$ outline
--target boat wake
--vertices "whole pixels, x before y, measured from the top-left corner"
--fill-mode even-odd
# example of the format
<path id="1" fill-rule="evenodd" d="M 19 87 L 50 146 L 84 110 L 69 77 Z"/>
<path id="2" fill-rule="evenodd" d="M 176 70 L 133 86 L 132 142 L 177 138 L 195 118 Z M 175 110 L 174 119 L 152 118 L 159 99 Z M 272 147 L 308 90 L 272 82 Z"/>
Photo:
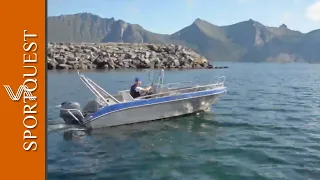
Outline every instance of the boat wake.
<path id="1" fill-rule="evenodd" d="M 50 133 L 57 132 L 74 131 L 81 131 L 86 130 L 83 127 L 75 125 L 70 125 L 65 123 L 63 120 L 59 119 L 57 120 L 52 120 L 48 121 L 47 132 Z"/>

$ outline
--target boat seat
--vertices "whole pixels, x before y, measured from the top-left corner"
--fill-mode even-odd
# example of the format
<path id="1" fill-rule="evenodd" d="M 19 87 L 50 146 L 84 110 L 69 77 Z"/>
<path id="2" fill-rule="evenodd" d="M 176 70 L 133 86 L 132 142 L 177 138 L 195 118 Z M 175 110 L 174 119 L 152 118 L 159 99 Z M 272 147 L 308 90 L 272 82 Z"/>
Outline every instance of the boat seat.
<path id="1" fill-rule="evenodd" d="M 122 97 L 124 102 L 129 102 L 134 101 L 134 99 L 129 93 L 125 92 L 121 92 Z"/>

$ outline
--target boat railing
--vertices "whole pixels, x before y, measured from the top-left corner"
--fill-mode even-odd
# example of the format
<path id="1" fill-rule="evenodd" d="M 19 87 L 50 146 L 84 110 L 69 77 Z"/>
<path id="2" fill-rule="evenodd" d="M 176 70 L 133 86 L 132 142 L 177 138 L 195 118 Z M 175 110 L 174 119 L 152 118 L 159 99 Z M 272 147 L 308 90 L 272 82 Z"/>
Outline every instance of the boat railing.
<path id="1" fill-rule="evenodd" d="M 182 82 L 169 83 L 163 84 L 162 88 L 163 87 L 172 88 L 184 87 L 182 86 L 186 87 L 187 85 L 187 87 L 192 85 L 193 84 L 195 83 L 192 81 L 184 81 Z M 212 81 L 211 80 L 212 84 L 223 84 L 225 81 L 225 76 L 216 76 Z"/>
<path id="2" fill-rule="evenodd" d="M 224 85 L 224 83 L 226 79 L 226 77 L 224 76 L 219 76 L 221 77 L 216 77 L 217 81 L 216 79 L 215 85 L 216 84 Z"/>
<path id="3" fill-rule="evenodd" d="M 139 97 L 135 99 L 138 99 L 155 98 L 159 97 L 170 96 L 174 96 L 183 93 L 187 93 L 201 91 L 212 89 L 225 86 L 224 85 L 225 78 L 226 77 L 223 76 L 219 77 L 216 83 L 205 85 L 197 86 L 193 87 L 181 88 L 175 90 L 164 92 L 159 93 L 145 96 Z"/>
<path id="4" fill-rule="evenodd" d="M 162 87 L 173 88 L 177 87 L 181 87 L 183 85 L 187 84 L 191 84 L 194 82 L 190 81 L 185 81 L 183 82 L 170 83 L 164 84 L 163 85 Z"/>
<path id="5" fill-rule="evenodd" d="M 79 73 L 79 70 L 78 72 L 78 76 L 79 74 L 80 79 L 95 96 L 96 96 L 97 100 L 98 103 L 103 106 L 108 105 L 114 104 L 119 102 L 117 99 L 107 92 L 102 88 L 90 79 L 86 77 L 82 74 Z"/>

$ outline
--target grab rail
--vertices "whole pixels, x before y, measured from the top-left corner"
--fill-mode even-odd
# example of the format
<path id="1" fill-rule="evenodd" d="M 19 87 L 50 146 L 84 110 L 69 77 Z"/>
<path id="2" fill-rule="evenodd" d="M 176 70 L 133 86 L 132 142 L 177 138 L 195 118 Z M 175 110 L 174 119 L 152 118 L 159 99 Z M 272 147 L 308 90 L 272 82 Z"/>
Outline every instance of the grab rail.
<path id="1" fill-rule="evenodd" d="M 108 100 L 104 97 L 107 96 L 107 98 L 111 98 L 115 103 L 120 103 L 117 99 L 107 92 L 102 88 L 90 79 L 86 77 L 78 71 L 78 76 L 79 74 L 80 79 L 88 88 L 98 99 L 98 101 L 102 100 L 103 101 L 103 105 L 106 104 L 107 104 L 109 105 Z M 96 89 L 97 87 L 98 89 L 98 90 Z M 99 89 L 100 91 L 100 92 L 98 91 Z M 104 94 L 101 94 L 102 93 Z"/>
<path id="2" fill-rule="evenodd" d="M 217 83 L 221 84 L 225 84 L 224 83 L 226 79 L 226 77 L 224 76 L 220 76 L 217 81 Z M 220 81 L 222 78 L 223 80 L 220 82 Z"/>
<path id="3" fill-rule="evenodd" d="M 167 87 L 177 85 L 185 84 L 190 83 L 191 85 L 192 81 L 184 81 L 184 82 L 170 83 L 164 84 L 163 87 Z"/>
<path id="4" fill-rule="evenodd" d="M 105 98 L 98 92 L 97 91 L 94 87 L 91 87 L 93 86 L 89 84 L 86 79 L 83 79 L 85 78 L 81 76 L 83 75 L 79 75 L 80 77 L 80 79 L 88 88 L 97 98 L 97 101 L 100 102 L 98 103 L 103 105 L 107 103 Z M 103 102 L 100 101 L 102 100 Z"/>
<path id="5" fill-rule="evenodd" d="M 167 87 L 171 86 L 171 87 L 176 85 L 177 86 L 181 85 L 182 84 L 191 84 L 194 82 L 190 81 L 182 81 L 184 82 L 169 83 L 163 85 L 163 87 Z M 224 84 L 226 77 L 224 76 L 216 76 L 218 77 L 214 77 L 216 78 L 216 82 L 212 82 L 212 84 Z"/>
<path id="6" fill-rule="evenodd" d="M 223 75 L 221 78 L 218 79 L 224 79 L 224 80 L 220 82 L 219 80 L 218 83 L 211 84 L 207 85 L 192 87 L 188 88 L 175 90 L 167 92 L 160 93 L 156 94 L 149 95 L 136 98 L 137 99 L 143 99 L 153 97 L 157 97 L 157 96 L 161 97 L 161 95 L 171 94 L 172 93 L 176 93 L 173 95 L 177 95 L 177 94 L 187 90 L 193 90 L 194 88 L 194 91 L 188 91 L 191 92 L 195 92 L 200 88 L 208 88 L 206 87 L 214 88 L 223 86 L 225 78 Z"/>
<path id="7" fill-rule="evenodd" d="M 225 81 L 226 77 L 224 76 L 217 76 L 213 77 L 214 78 L 210 81 L 213 83 L 220 84 L 222 83 L 222 85 Z"/>

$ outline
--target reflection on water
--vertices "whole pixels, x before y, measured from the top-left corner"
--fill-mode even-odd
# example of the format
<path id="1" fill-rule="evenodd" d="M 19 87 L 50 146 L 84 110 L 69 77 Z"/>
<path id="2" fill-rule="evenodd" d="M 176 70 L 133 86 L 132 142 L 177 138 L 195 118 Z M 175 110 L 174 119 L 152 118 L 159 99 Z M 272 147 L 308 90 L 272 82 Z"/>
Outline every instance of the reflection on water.
<path id="1" fill-rule="evenodd" d="M 66 125 L 63 121 L 58 123 L 53 123 L 49 124 L 48 132 L 56 132 L 63 133 L 63 139 L 68 141 L 73 140 L 77 141 L 83 137 L 90 136 L 95 139 L 101 139 L 105 138 L 118 140 L 122 140 L 141 136 L 142 135 L 153 134 L 163 130 L 165 131 L 168 130 L 177 129 L 189 132 L 195 132 L 199 134 L 211 134 L 215 132 L 214 129 L 210 128 L 210 133 L 205 130 L 210 127 L 213 123 L 211 114 L 203 112 L 204 113 L 200 113 L 174 118 L 169 118 L 169 119 L 153 121 L 134 124 L 129 125 L 125 125 L 113 127 L 109 127 L 97 129 L 86 129 L 80 126 L 76 125 Z"/>

